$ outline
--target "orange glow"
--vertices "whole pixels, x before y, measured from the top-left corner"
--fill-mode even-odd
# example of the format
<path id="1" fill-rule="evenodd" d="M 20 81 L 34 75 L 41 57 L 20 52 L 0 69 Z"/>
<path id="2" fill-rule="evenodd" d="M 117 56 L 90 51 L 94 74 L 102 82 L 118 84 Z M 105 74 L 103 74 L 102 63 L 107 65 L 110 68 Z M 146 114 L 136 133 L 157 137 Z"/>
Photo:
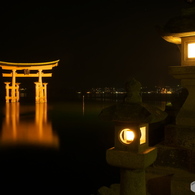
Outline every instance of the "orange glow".
<path id="1" fill-rule="evenodd" d="M 129 144 L 133 141 L 135 136 L 133 131 L 129 129 L 123 129 L 120 133 L 120 139 L 123 143 L 128 144 Z"/>
<path id="2" fill-rule="evenodd" d="M 142 144 L 146 143 L 146 126 L 142 126 L 144 127 L 140 127 L 141 135 L 140 140 L 140 144 Z"/>
<path id="3" fill-rule="evenodd" d="M 188 58 L 195 58 L 195 43 L 189 43 L 188 46 Z"/>
<path id="4" fill-rule="evenodd" d="M 58 148 L 59 146 L 59 140 L 56 134 L 53 133 L 51 122 L 47 122 L 47 105 L 46 103 L 36 104 L 35 111 L 35 120 L 34 118 L 34 114 L 30 115 L 34 111 L 34 107 L 26 106 L 19 106 L 19 105 L 18 101 L 14 103 L 6 103 L 5 114 L 5 121 L 3 121 L 2 129 L 2 133 L 0 139 L 0 144 L 12 145 L 16 144 L 35 145 L 46 146 Z M 19 113 L 23 114 L 23 116 L 20 116 Z M 29 116 L 26 119 L 25 115 Z M 20 107 L 20 112 L 19 110 Z"/>

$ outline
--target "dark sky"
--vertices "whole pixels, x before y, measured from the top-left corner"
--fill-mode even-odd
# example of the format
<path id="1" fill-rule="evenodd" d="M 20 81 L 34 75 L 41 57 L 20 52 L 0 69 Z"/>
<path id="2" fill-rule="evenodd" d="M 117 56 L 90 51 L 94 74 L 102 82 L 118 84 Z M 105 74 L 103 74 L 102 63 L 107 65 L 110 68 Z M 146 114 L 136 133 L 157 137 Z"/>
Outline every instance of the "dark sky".
<path id="1" fill-rule="evenodd" d="M 64 88 L 81 89 L 108 86 L 118 87 L 122 86 L 127 79 L 132 76 L 141 82 L 143 86 L 166 85 L 171 85 L 180 83 L 168 75 L 167 66 L 173 66 L 180 65 L 180 53 L 176 45 L 164 41 L 157 32 L 155 28 L 156 25 L 162 26 L 171 18 L 178 15 L 181 9 L 191 5 L 182 0 L 146 0 L 142 1 L 136 0 L 89 0 L 87 1 L 71 1 L 64 3 L 58 3 L 54 1 L 46 4 L 14 3 L 7 2 L 0 6 L 0 22 L 1 26 L 0 35 L 0 61 L 23 62 L 40 62 L 60 59 L 59 66 L 53 69 L 53 78 L 49 81 L 53 84 L 60 82 Z"/>

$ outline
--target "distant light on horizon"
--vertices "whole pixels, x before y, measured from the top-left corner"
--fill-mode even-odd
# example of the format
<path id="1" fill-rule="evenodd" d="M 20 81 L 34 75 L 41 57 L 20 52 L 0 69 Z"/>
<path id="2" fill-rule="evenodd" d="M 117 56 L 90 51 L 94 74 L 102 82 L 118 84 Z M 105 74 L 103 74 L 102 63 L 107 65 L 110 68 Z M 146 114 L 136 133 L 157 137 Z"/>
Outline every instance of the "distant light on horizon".
<path id="1" fill-rule="evenodd" d="M 195 58 L 195 43 L 189 43 L 188 46 L 188 58 Z"/>

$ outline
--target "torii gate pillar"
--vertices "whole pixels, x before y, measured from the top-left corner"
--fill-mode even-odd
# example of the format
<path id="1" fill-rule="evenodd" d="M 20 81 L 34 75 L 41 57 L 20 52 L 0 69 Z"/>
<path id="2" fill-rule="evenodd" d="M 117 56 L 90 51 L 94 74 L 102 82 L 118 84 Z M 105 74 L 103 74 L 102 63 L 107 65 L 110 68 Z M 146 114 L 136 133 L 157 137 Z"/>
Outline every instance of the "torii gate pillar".
<path id="1" fill-rule="evenodd" d="M 36 103 L 47 102 L 47 84 L 49 83 L 34 82 L 35 84 L 35 101 Z"/>

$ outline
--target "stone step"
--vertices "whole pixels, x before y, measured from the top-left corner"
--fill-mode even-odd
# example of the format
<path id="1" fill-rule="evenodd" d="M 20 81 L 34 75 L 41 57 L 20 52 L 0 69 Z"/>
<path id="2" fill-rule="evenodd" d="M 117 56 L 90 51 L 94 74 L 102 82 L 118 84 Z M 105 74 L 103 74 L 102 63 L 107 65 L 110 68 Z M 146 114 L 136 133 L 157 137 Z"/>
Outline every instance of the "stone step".
<path id="1" fill-rule="evenodd" d="M 195 146 L 195 127 L 188 126 L 172 125 L 167 125 L 165 128 L 165 145 L 170 146 L 176 147 L 180 147 L 188 149 L 194 150 Z"/>
<path id="2" fill-rule="evenodd" d="M 176 168 L 192 172 L 193 173 L 195 173 L 195 150 L 185 148 L 181 147 L 176 147 L 160 144 L 158 145 L 157 146 L 157 158 L 155 162 L 154 163 L 155 166 L 164 166 Z"/>
<path id="3" fill-rule="evenodd" d="M 194 195 L 195 193 L 191 190 L 192 186 L 191 185 L 195 180 L 195 174 L 191 173 L 187 171 L 170 167 L 161 167 L 163 166 L 153 167 L 151 166 L 146 169 L 146 180 L 147 190 L 149 194 L 154 195 L 158 194 L 159 195 Z"/>

